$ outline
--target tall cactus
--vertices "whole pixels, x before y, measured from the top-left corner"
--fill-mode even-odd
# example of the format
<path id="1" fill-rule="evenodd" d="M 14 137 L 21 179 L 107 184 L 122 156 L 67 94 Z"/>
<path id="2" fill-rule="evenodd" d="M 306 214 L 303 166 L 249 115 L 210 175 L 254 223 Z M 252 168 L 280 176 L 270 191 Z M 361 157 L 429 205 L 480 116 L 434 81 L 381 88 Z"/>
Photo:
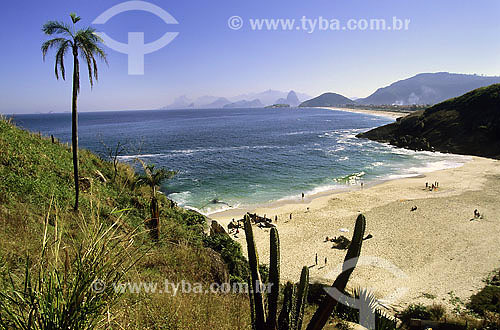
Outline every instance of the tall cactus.
<path id="1" fill-rule="evenodd" d="M 280 245 L 278 232 L 276 228 L 272 228 L 270 235 L 270 254 L 269 277 L 269 282 L 268 303 L 268 312 L 267 325 L 268 329 L 276 329 L 277 323 L 276 316 L 277 318 L 277 312 L 279 292 L 280 274 Z"/>
<path id="2" fill-rule="evenodd" d="M 244 222 L 244 226 L 247 244 L 248 251 L 248 255 L 251 279 L 251 290 L 250 294 L 253 295 L 253 305 L 251 308 L 253 309 L 255 317 L 254 323 L 257 330 L 265 329 L 265 315 L 262 291 L 261 277 L 259 271 L 259 265 L 258 256 L 254 239 L 253 234 L 250 218 L 248 215 L 245 215 Z"/>
<path id="3" fill-rule="evenodd" d="M 343 293 L 348 281 L 357 263 L 357 259 L 360 255 L 366 224 L 366 219 L 361 213 L 357 218 L 353 235 L 352 241 L 347 252 L 342 269 L 342 273 L 338 275 L 332 286 Z M 335 307 L 337 302 L 332 296 L 326 295 L 325 300 L 320 305 L 317 311 L 316 311 L 307 327 L 307 330 L 318 330 L 323 328 L 327 322 Z M 347 262 L 351 260 L 350 265 L 348 269 Z"/>
<path id="4" fill-rule="evenodd" d="M 247 214 L 244 219 L 244 227 L 246 235 L 251 281 L 250 287 L 252 291 L 249 295 L 253 330 L 301 330 L 302 326 L 309 282 L 309 269 L 306 265 L 302 270 L 300 281 L 296 291 L 292 282 L 287 282 L 284 288 L 283 306 L 276 321 L 279 292 L 280 268 L 280 246 L 278 232 L 275 227 L 271 229 L 270 240 L 270 260 L 269 281 L 270 291 L 268 295 L 268 304 L 267 321 L 264 306 L 264 298 L 262 294 L 262 285 L 259 270 L 259 262 L 251 224 L 250 218 Z M 359 215 L 356 221 L 353 237 L 344 261 L 342 272 L 333 283 L 333 287 L 343 293 L 348 281 L 357 263 L 357 259 L 360 255 L 366 224 L 366 220 L 363 215 Z M 325 301 L 321 304 L 308 325 L 306 330 L 318 330 L 324 327 L 337 303 L 333 297 L 327 295 Z M 352 259 L 350 267 L 346 263 Z"/>
<path id="5" fill-rule="evenodd" d="M 302 327 L 303 318 L 304 314 L 305 306 L 307 299 L 307 295 L 309 283 L 309 268 L 305 265 L 302 270 L 300 281 L 297 289 L 296 302 L 294 308 L 294 316 L 292 324 L 292 330 L 300 330 Z"/>
<path id="6" fill-rule="evenodd" d="M 294 287 L 291 282 L 287 282 L 284 288 L 284 294 L 283 305 L 278 318 L 278 330 L 289 330 L 291 327 L 291 323 L 292 319 L 291 314 L 292 314 L 293 304 L 292 299 L 293 301 Z"/>

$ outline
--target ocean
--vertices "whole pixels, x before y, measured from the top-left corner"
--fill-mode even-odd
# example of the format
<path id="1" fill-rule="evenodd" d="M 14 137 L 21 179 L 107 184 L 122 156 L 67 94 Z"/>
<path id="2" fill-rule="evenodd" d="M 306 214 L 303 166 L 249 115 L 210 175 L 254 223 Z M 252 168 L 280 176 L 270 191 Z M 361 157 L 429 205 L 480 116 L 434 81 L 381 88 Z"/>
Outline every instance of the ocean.
<path id="1" fill-rule="evenodd" d="M 371 184 L 386 180 L 420 175 L 431 171 L 460 166 L 470 157 L 438 153 L 410 151 L 371 141 L 355 138 L 356 134 L 392 122 L 392 119 L 372 115 L 313 108 L 295 108 L 253 109 L 208 109 L 124 111 L 79 113 L 79 145 L 106 157 L 106 147 L 115 147 L 119 142 L 125 145 L 119 160 L 132 164 L 139 171 L 141 167 L 136 158 L 150 164 L 178 171 L 178 176 L 162 185 L 161 191 L 182 206 L 193 208 L 207 215 L 231 208 L 249 208 L 253 205 L 286 200 L 299 200 L 302 193 L 308 196 L 332 190 L 344 190 L 364 184 Z M 15 115 L 13 119 L 18 126 L 47 135 L 52 135 L 64 142 L 71 142 L 71 114 L 54 114 Z"/>

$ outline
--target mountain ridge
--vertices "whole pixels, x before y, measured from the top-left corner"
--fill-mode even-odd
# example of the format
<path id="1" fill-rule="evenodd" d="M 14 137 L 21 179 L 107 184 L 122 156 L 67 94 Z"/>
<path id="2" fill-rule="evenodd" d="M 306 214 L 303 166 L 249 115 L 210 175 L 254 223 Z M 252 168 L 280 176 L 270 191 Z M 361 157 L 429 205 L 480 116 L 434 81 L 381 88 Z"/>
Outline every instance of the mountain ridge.
<path id="1" fill-rule="evenodd" d="M 400 118 L 395 122 L 358 135 L 357 137 L 388 143 L 395 146 L 414 150 L 425 150 L 479 156 L 500 159 L 500 83 L 476 89 L 461 96 L 447 100 L 424 110 L 417 111 L 405 117 Z"/>

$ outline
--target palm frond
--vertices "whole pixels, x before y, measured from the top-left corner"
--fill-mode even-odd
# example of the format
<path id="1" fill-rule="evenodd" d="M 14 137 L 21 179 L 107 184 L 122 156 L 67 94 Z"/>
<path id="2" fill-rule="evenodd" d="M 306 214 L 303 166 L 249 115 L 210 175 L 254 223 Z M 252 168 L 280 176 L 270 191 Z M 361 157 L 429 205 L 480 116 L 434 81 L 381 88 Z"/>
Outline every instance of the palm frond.
<path id="1" fill-rule="evenodd" d="M 75 24 L 82 19 L 80 18 L 82 17 L 75 15 L 77 14 L 73 12 L 69 14 L 71 15 L 70 16 L 72 20 L 73 24 Z"/>
<path id="2" fill-rule="evenodd" d="M 86 62 L 88 71 L 89 79 L 91 87 L 93 87 L 94 80 L 97 81 L 98 79 L 98 68 L 96 60 L 96 56 L 102 60 L 107 64 L 107 60 L 105 52 L 100 48 L 101 38 L 95 34 L 95 29 L 89 27 L 78 31 L 75 36 L 75 42 L 82 52 L 81 55 L 83 60 Z"/>
<path id="3" fill-rule="evenodd" d="M 55 38 L 47 41 L 42 44 L 41 48 L 43 56 L 43 60 L 45 60 L 46 56 L 46 55 L 51 48 L 59 47 L 59 48 L 65 43 L 68 41 L 71 43 L 72 42 L 68 39 L 64 38 L 59 37 L 61 38 Z"/>
<path id="4" fill-rule="evenodd" d="M 73 35 L 71 31 L 71 29 L 66 23 L 57 21 L 49 21 L 43 25 L 42 30 L 45 34 L 50 35 L 57 34 L 61 34 L 73 37 Z"/>
<path id="5" fill-rule="evenodd" d="M 51 48 L 57 48 L 55 68 L 55 74 L 57 79 L 59 79 L 59 73 L 65 80 L 65 73 L 64 58 L 67 53 L 68 49 L 73 48 L 74 55 L 78 53 L 87 66 L 89 81 L 92 88 L 94 84 L 98 79 L 98 67 L 96 58 L 103 60 L 107 64 L 106 52 L 100 47 L 104 42 L 96 33 L 95 29 L 88 27 L 74 32 L 73 28 L 63 22 L 55 21 L 48 21 L 41 30 L 48 35 L 59 34 L 63 36 L 46 41 L 42 45 L 42 52 L 44 60 L 48 52 Z M 75 58 L 75 86 L 78 93 L 80 90 L 79 63 L 78 58 Z M 75 25 L 81 18 L 72 12 L 70 16 Z"/>
<path id="6" fill-rule="evenodd" d="M 65 80 L 65 73 L 64 58 L 70 45 L 71 40 L 68 40 L 62 44 L 59 48 L 56 55 L 55 70 L 55 74 L 57 79 L 59 79 L 59 74 L 58 72 L 60 69 L 61 73 L 62 79 Z"/>
<path id="7" fill-rule="evenodd" d="M 98 78 L 98 70 L 96 62 L 94 57 L 93 54 L 88 52 L 85 48 L 81 48 L 81 56 L 87 65 L 89 81 L 92 89 L 94 81 L 93 76 L 97 82 Z"/>

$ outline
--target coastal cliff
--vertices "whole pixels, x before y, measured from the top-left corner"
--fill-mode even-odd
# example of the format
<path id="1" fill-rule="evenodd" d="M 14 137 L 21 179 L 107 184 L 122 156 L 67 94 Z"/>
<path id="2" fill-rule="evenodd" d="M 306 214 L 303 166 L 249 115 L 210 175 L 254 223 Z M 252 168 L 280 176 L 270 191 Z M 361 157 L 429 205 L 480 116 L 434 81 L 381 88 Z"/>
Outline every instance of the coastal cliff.
<path id="1" fill-rule="evenodd" d="M 417 111 L 405 117 L 400 118 L 395 122 L 360 134 L 356 137 L 387 143 L 395 146 L 415 150 L 439 151 L 449 153 L 472 155 L 500 159 L 500 84 L 495 84 L 488 87 L 479 88 L 459 97 L 448 100 L 433 106 L 425 110 Z"/>

